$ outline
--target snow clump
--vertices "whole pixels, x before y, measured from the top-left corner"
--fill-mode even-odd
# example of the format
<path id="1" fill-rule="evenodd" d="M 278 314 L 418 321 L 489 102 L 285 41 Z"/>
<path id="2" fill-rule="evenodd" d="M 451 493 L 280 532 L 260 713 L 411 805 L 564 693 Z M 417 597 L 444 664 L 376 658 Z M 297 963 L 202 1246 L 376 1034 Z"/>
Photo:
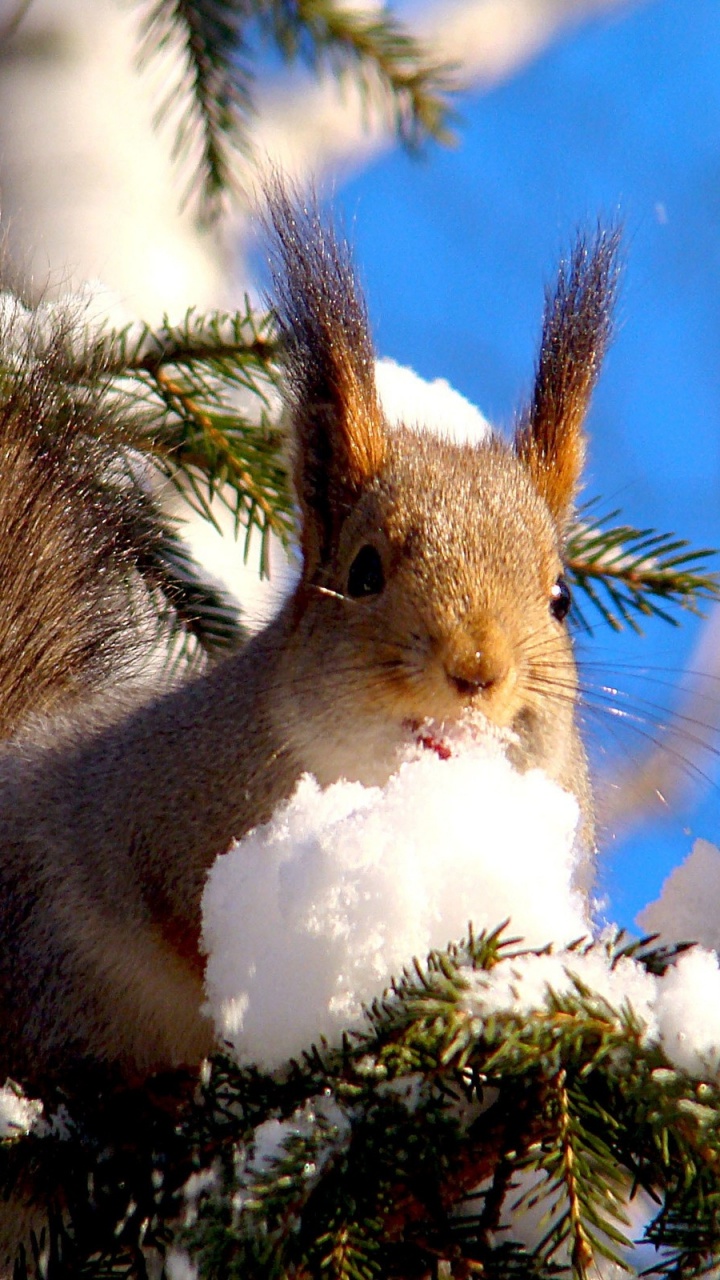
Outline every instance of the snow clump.
<path id="1" fill-rule="evenodd" d="M 576 800 L 536 769 L 520 775 L 507 760 L 500 743 L 492 739 L 475 742 L 445 760 L 426 750 L 405 761 L 383 789 L 342 781 L 323 789 L 308 775 L 267 825 L 257 828 L 217 860 L 210 873 L 203 900 L 203 938 L 208 957 L 206 976 L 208 1004 L 220 1038 L 230 1044 L 240 1061 L 275 1068 L 323 1036 L 336 1043 L 343 1030 L 362 1021 L 362 1011 L 409 962 L 464 936 L 470 920 L 477 933 L 512 917 L 512 932 L 521 935 L 529 946 L 544 946 L 550 939 L 564 945 L 591 931 L 587 900 L 574 886 L 574 875 L 583 857 L 576 838 L 578 811 Z"/>
<path id="2" fill-rule="evenodd" d="M 401 423 L 411 429 L 426 430 L 458 443 L 476 443 L 487 439 L 491 434 L 491 426 L 480 410 L 453 388 L 445 379 L 425 380 L 413 370 L 387 358 L 377 360 L 375 369 L 377 391 L 385 415 L 391 424 Z"/>
<path id="3" fill-rule="evenodd" d="M 8 1080 L 0 1090 L 0 1141 L 27 1135 L 42 1118 L 43 1106 L 40 1100 L 28 1098 L 14 1081 Z"/>

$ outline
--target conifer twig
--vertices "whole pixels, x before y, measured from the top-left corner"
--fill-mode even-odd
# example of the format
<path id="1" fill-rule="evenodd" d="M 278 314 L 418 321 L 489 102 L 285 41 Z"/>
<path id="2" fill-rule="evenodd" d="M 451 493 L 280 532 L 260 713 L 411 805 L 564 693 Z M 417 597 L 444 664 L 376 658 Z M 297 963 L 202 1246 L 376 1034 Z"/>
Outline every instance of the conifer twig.
<path id="1" fill-rule="evenodd" d="M 172 49 L 180 61 L 179 78 L 169 90 L 157 114 L 157 122 L 174 113 L 177 118 L 174 157 L 193 155 L 192 176 L 186 191 L 186 199 L 199 189 L 201 214 L 207 219 L 217 215 L 225 198 L 234 191 L 233 154 L 245 148 L 245 124 L 252 109 L 251 73 L 246 61 L 242 31 L 247 12 L 239 5 L 222 0 L 153 0 L 145 9 L 141 31 L 140 61 L 142 65 L 156 51 Z"/>
<path id="2" fill-rule="evenodd" d="M 388 7 L 372 11 L 340 5 L 334 0 L 297 0 L 293 7 L 281 0 L 271 0 L 263 5 L 261 12 L 280 48 L 289 61 L 300 55 L 314 69 L 326 64 L 338 75 L 352 73 L 364 94 L 376 94 L 379 87 L 392 112 L 398 137 L 411 150 L 417 150 L 429 139 L 447 143 L 452 139 L 447 98 L 453 86 L 453 72 L 448 65 L 434 61 L 417 41 L 396 21 Z"/>
<path id="3" fill-rule="evenodd" d="M 254 529 L 261 537 L 261 572 L 267 573 L 267 545 L 271 533 L 287 544 L 293 528 L 292 505 L 283 453 L 283 434 L 270 418 L 278 415 L 278 348 L 269 314 L 256 315 L 246 298 L 245 308 L 234 315 L 219 312 L 203 317 L 190 310 L 182 324 L 153 329 L 144 325 L 102 332 L 75 360 L 74 375 L 80 382 L 96 379 L 99 369 L 114 396 L 120 396 L 128 406 L 123 444 L 139 450 L 157 465 L 201 515 L 217 523 L 211 504 L 217 499 L 233 513 L 236 534 L 244 527 L 246 557 Z"/>
<path id="4" fill-rule="evenodd" d="M 679 625 L 671 608 L 698 612 L 704 603 L 717 599 L 720 594 L 719 572 L 706 569 L 706 562 L 716 553 L 706 549 L 692 549 L 686 541 L 675 536 L 624 524 L 614 525 L 620 512 L 614 511 L 603 517 L 592 516 L 592 504 L 580 513 L 568 540 L 566 564 L 571 581 L 604 620 L 616 631 L 627 625 L 637 632 L 641 631 L 640 619 L 656 616 L 674 625 Z M 585 629 L 592 630 L 583 608 L 575 601 L 575 616 Z"/>
<path id="5" fill-rule="evenodd" d="M 274 40 L 286 62 L 301 58 L 314 72 L 327 65 L 337 77 L 350 72 L 365 96 L 380 89 L 400 142 L 415 151 L 427 140 L 448 141 L 449 95 L 453 86 L 449 68 L 432 57 L 398 22 L 387 9 L 370 13 L 347 8 L 337 0 L 260 0 L 251 8 L 237 0 L 154 0 L 143 5 L 141 63 L 160 50 L 171 48 L 178 54 L 181 69 L 158 114 L 177 116 L 175 154 L 193 156 L 193 174 L 188 193 L 199 190 L 201 214 L 207 219 L 215 217 L 234 188 L 234 161 L 247 147 L 247 124 L 253 109 L 253 76 L 248 55 L 255 23 Z"/>

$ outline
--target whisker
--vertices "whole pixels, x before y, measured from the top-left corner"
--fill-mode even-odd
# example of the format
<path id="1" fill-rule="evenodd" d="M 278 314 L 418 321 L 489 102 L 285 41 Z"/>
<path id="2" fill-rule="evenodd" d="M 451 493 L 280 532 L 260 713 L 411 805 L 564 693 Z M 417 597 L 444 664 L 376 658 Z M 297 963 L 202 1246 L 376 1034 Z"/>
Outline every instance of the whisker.
<path id="1" fill-rule="evenodd" d="M 583 685 L 582 690 L 583 696 L 587 699 L 589 694 L 599 699 L 605 695 L 606 700 L 600 705 L 603 711 L 608 714 L 619 714 L 625 710 L 617 706 L 617 699 L 623 699 L 633 703 L 638 717 L 644 715 L 655 722 L 660 729 L 671 730 L 679 725 L 687 732 L 690 740 L 704 746 L 709 750 L 715 750 L 706 739 L 691 736 L 690 731 L 703 730 L 710 736 L 718 733 L 717 726 L 677 710 L 665 707 L 648 699 L 636 697 L 626 691 L 612 687 Z M 665 719 L 657 720 L 657 713 L 662 713 Z"/>
<path id="2" fill-rule="evenodd" d="M 315 584 L 311 584 L 311 590 L 321 595 L 347 603 L 356 606 L 360 602 L 354 598 L 329 588 Z"/>

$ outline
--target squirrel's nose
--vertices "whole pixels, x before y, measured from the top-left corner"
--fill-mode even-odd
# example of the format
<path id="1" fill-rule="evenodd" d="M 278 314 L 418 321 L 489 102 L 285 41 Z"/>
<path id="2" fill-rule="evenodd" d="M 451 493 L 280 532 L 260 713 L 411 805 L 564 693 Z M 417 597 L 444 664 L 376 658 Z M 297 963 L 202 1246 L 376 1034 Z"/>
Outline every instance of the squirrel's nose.
<path id="1" fill-rule="evenodd" d="M 481 692 L 488 692 L 505 684 L 512 670 L 512 656 L 509 642 L 500 627 L 492 627 L 483 632 L 481 637 L 470 637 L 465 641 L 457 640 L 450 646 L 445 658 L 445 669 L 448 681 L 462 697 L 471 697 Z"/>

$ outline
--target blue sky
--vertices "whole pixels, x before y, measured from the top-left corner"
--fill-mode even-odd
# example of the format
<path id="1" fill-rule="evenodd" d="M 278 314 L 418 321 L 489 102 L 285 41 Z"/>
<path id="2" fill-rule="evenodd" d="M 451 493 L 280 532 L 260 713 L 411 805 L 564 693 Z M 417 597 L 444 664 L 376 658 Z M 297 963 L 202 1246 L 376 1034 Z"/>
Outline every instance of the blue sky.
<path id="1" fill-rule="evenodd" d="M 633 10 L 584 25 L 491 94 L 464 98 L 458 148 L 432 152 L 419 164 L 396 152 L 374 163 L 337 195 L 353 235 L 374 321 L 378 349 L 430 377 L 445 376 L 499 424 L 508 424 L 529 382 L 539 330 L 543 286 L 578 225 L 620 216 L 626 228 L 626 268 L 616 339 L 593 407 L 586 493 L 602 495 L 608 508 L 620 505 L 627 521 L 681 534 L 700 546 L 720 546 L 720 7 L 715 0 L 656 0 Z M 688 851 L 695 833 L 720 842 L 720 798 L 713 784 L 699 807 L 674 807 L 670 817 L 624 841 L 607 832 L 601 874 L 612 917 L 631 927 L 635 912 L 655 895 L 668 869 Z M 671 697 L 665 685 L 686 663 L 698 629 L 690 622 L 681 631 L 653 624 L 644 640 L 630 636 L 617 643 L 602 625 L 580 653 L 609 682 L 666 707 Z M 643 740 L 627 731 L 610 751 L 639 756 Z M 708 708 L 720 689 L 707 682 Z M 591 735 L 597 738 L 602 722 L 594 715 Z"/>

